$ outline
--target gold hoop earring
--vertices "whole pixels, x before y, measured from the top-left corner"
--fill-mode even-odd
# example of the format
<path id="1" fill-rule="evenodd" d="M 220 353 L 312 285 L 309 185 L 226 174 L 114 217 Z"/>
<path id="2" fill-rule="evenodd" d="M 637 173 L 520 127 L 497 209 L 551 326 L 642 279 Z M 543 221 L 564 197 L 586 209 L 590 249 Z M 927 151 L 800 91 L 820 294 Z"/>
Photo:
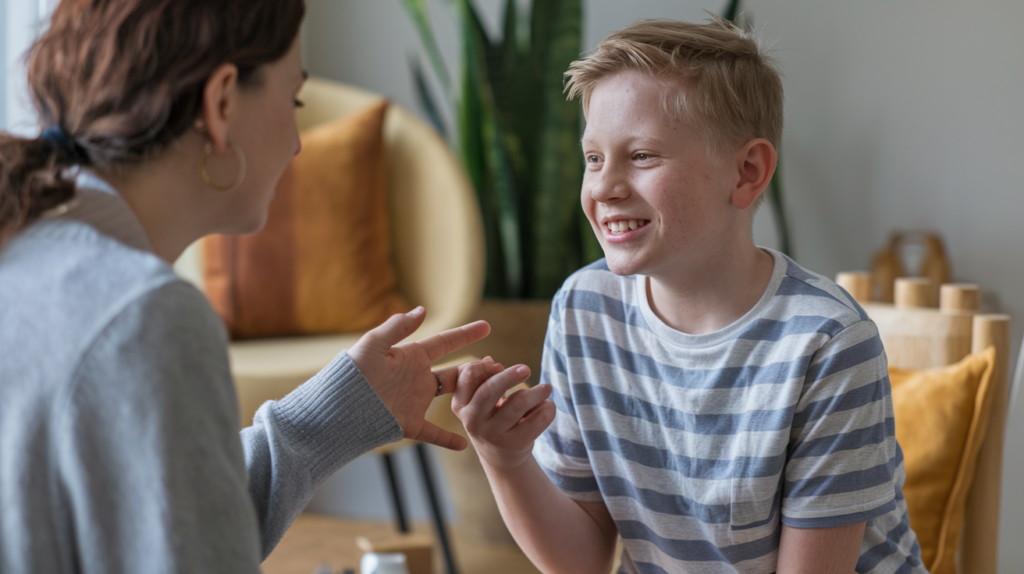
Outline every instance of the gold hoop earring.
<path id="1" fill-rule="evenodd" d="M 230 185 L 217 185 L 209 176 L 206 163 L 207 157 L 213 153 L 213 143 L 207 142 L 204 146 L 199 159 L 199 168 L 200 176 L 207 185 L 214 190 L 223 192 L 232 190 L 242 183 L 246 173 L 246 159 L 244 154 L 241 149 L 232 142 L 229 142 L 229 146 L 235 153 L 240 165 L 240 169 L 237 177 Z"/>

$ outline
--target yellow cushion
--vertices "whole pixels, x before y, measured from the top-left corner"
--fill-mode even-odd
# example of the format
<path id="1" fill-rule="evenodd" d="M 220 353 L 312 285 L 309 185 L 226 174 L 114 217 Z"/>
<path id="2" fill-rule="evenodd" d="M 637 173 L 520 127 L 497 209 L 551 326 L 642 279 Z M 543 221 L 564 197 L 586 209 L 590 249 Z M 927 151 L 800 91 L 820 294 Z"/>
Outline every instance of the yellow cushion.
<path id="1" fill-rule="evenodd" d="M 303 147 L 282 178 L 271 204 L 266 228 L 254 235 L 237 237 L 215 236 L 204 240 L 204 285 L 208 296 L 235 339 L 359 331 L 376 326 L 392 314 L 408 310 L 409 306 L 395 291 L 396 279 L 391 259 L 385 167 L 385 149 L 382 128 L 388 103 L 384 99 L 363 111 L 305 131 L 301 137 Z"/>
<path id="2" fill-rule="evenodd" d="M 968 356 L 959 362 L 942 368 L 918 371 L 889 368 L 895 414 L 896 436 L 903 451 L 907 476 L 903 491 L 907 501 L 911 526 L 917 535 L 922 551 L 922 560 L 932 574 L 952 574 L 956 573 L 955 556 L 963 526 L 966 498 L 973 476 L 978 453 L 984 437 L 991 401 L 989 385 L 994 366 L 995 350 L 991 348 Z"/>

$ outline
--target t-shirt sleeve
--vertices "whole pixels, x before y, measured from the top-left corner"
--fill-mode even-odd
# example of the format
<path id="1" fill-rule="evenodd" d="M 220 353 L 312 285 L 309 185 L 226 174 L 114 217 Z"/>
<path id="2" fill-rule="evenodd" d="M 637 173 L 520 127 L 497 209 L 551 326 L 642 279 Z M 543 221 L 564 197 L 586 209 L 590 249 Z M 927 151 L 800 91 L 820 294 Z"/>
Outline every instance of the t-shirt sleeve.
<path id="1" fill-rule="evenodd" d="M 573 402 L 569 369 L 569 347 L 561 318 L 564 305 L 564 298 L 561 291 L 554 299 L 543 349 L 540 383 L 553 386 L 551 398 L 556 407 L 556 415 L 552 423 L 535 442 L 533 452 L 535 459 L 553 483 L 569 497 L 575 500 L 597 502 L 603 500 L 587 452 Z"/>
<path id="2" fill-rule="evenodd" d="M 893 510 L 896 498 L 898 457 L 892 401 L 885 354 L 875 324 L 870 321 L 860 321 L 839 332 L 815 353 L 808 368 L 801 397 L 795 411 L 788 459 L 783 478 L 782 522 L 788 526 L 806 528 L 841 526 L 865 521 Z"/>

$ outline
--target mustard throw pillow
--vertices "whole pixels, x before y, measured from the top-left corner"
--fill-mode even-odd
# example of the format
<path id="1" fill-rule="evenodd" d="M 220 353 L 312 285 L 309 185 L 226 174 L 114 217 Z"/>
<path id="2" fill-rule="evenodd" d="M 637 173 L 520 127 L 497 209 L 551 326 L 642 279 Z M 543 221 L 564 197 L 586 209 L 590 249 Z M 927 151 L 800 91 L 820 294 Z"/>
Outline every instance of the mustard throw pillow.
<path id="1" fill-rule="evenodd" d="M 250 236 L 213 236 L 204 240 L 204 278 L 207 295 L 234 339 L 357 331 L 373 328 L 392 314 L 411 308 L 395 290 L 396 280 L 392 264 L 386 193 L 385 150 L 382 129 L 388 102 L 383 101 L 351 116 L 307 130 L 301 136 L 303 149 L 294 159 L 279 184 L 270 206 L 266 227 L 258 233 Z"/>
<path id="2" fill-rule="evenodd" d="M 991 348 L 968 356 L 959 362 L 942 368 L 918 371 L 889 368 L 895 414 L 896 437 L 903 451 L 907 477 L 903 491 L 907 502 L 911 526 L 917 535 L 922 550 L 922 561 L 932 574 L 956 574 L 955 557 L 963 525 L 967 494 L 973 479 L 977 456 L 984 438 L 991 402 L 989 384 L 994 367 L 995 349 Z"/>

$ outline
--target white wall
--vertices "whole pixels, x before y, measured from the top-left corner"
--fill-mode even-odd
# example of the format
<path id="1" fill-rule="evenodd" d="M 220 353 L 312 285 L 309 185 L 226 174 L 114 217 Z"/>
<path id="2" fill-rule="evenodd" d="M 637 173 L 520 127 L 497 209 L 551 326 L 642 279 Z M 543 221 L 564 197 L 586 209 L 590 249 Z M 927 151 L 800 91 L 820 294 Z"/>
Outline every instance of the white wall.
<path id="1" fill-rule="evenodd" d="M 0 59 L 3 69 L 0 75 L 0 128 L 23 135 L 30 135 L 38 132 L 35 115 L 28 97 L 24 56 L 34 39 L 39 33 L 55 3 L 53 0 L 0 0 Z"/>
<path id="2" fill-rule="evenodd" d="M 782 165 L 798 261 L 828 276 L 845 269 L 865 269 L 892 229 L 936 229 L 944 235 L 956 279 L 980 282 L 987 291 L 986 302 L 1013 316 L 1013 349 L 1020 344 L 1024 315 L 1024 187 L 1016 177 L 1024 152 L 1024 36 L 1018 29 L 1024 18 L 1024 3 L 1017 0 L 903 0 L 899 1 L 745 0 L 746 9 L 763 37 L 774 45 L 785 76 L 787 120 Z M 418 113 L 406 61 L 420 50 L 416 35 L 397 0 L 356 1 L 310 0 L 305 35 L 306 63 L 312 73 L 371 88 Z M 1019 406 L 1008 427 L 1000 565 L 1004 574 L 1024 572 L 1024 545 L 1017 543 L 1024 524 L 1024 425 Z M 726 3 L 691 0 L 589 0 L 585 5 L 585 47 L 590 49 L 606 34 L 644 16 L 703 19 L 702 7 L 718 12 Z M 453 62 L 458 52 L 454 24 L 438 0 L 429 0 L 446 56 Z M 340 480 L 318 498 L 340 509 L 346 492 Z M 477 0 L 495 24 L 499 0 Z M 770 228 L 761 217 L 761 235 L 771 244 Z"/>

